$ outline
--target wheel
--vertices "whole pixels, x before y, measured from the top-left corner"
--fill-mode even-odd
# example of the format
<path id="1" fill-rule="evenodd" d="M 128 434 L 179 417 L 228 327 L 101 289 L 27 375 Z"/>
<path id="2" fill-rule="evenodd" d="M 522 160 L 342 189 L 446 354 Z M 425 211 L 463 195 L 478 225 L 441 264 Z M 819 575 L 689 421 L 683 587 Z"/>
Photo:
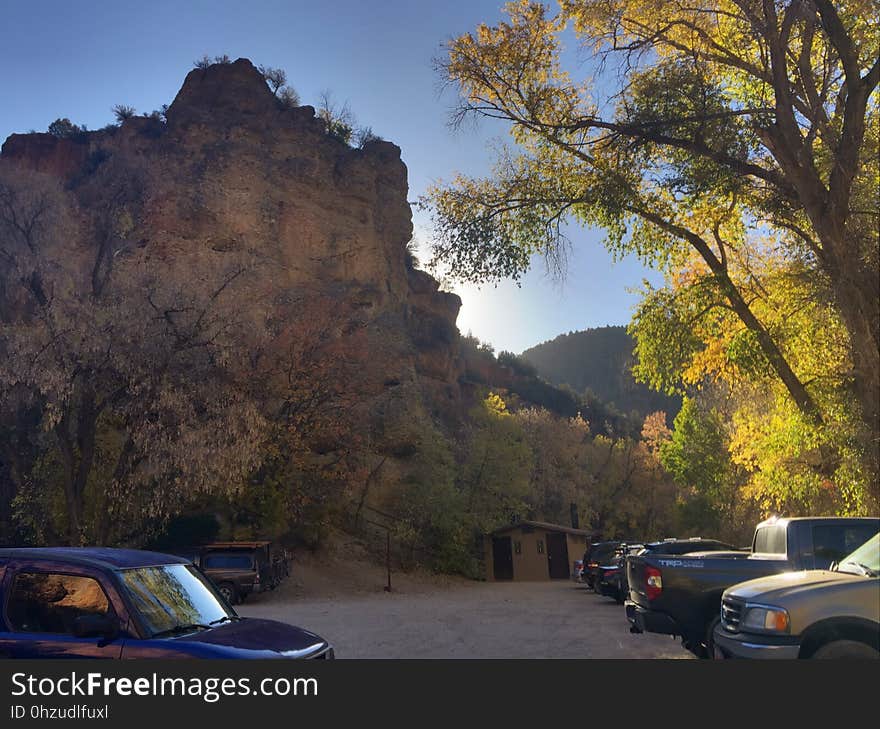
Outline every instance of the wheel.
<path id="1" fill-rule="evenodd" d="M 705 637 L 705 657 L 709 659 L 715 659 L 714 648 L 714 630 L 720 623 L 720 615 L 716 615 L 707 623 Z"/>
<path id="2" fill-rule="evenodd" d="M 218 591 L 224 599 L 231 605 L 236 603 L 237 592 L 231 583 L 225 582 L 218 585 Z"/>
<path id="3" fill-rule="evenodd" d="M 857 641 L 847 640 L 837 640 L 823 645 L 812 654 L 811 658 L 822 659 L 876 659 L 880 658 L 880 652 L 868 645 Z"/>

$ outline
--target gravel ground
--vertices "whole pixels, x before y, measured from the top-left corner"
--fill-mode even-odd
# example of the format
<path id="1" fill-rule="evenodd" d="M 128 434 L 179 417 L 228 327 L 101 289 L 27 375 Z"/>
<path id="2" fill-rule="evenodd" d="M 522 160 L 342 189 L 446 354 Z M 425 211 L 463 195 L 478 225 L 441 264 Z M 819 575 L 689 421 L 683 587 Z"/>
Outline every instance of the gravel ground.
<path id="1" fill-rule="evenodd" d="M 254 596 L 237 608 L 241 615 L 281 620 L 313 630 L 334 644 L 338 658 L 686 658 L 692 657 L 668 636 L 631 634 L 621 606 L 571 581 L 504 583 L 491 583 L 445 580 L 442 585 L 408 577 L 398 578 L 395 592 L 382 592 L 378 579 L 368 588 L 362 586 L 348 594 L 325 584 L 325 590 L 308 590 L 309 579 L 300 572 L 298 579 L 291 579 L 275 592 Z"/>

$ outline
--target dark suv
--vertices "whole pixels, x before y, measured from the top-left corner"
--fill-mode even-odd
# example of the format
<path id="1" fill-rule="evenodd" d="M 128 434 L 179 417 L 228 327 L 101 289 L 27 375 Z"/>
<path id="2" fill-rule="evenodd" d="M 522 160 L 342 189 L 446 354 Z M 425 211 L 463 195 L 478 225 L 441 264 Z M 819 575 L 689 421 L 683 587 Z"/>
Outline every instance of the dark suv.
<path id="1" fill-rule="evenodd" d="M 199 551 L 198 564 L 205 575 L 216 585 L 218 590 L 230 604 L 242 602 L 251 594 L 275 588 L 280 578 L 272 559 L 269 542 L 218 542 L 203 546 Z"/>
<path id="2" fill-rule="evenodd" d="M 596 589 L 598 584 L 599 570 L 600 566 L 607 564 L 613 557 L 621 542 L 619 541 L 607 541 L 590 544 L 584 558 L 584 567 L 583 578 L 589 588 Z"/>
<path id="3" fill-rule="evenodd" d="M 640 543 L 622 543 L 615 550 L 613 554 L 604 564 L 600 564 L 597 569 L 597 575 L 594 588 L 597 593 L 613 598 L 618 604 L 623 604 L 628 592 L 625 564 L 627 555 L 637 554 L 645 550 L 645 545 Z"/>

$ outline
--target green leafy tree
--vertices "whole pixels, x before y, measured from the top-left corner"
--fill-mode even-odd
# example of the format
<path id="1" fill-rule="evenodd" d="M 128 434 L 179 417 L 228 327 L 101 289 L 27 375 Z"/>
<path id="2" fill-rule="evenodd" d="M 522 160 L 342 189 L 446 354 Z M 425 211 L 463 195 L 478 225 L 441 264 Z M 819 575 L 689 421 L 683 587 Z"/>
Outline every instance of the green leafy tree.
<path id="1" fill-rule="evenodd" d="M 473 575 L 476 570 L 473 523 L 466 508 L 464 496 L 455 483 L 456 465 L 451 440 L 425 416 L 419 424 L 414 453 L 405 461 L 403 474 L 388 507 L 396 518 L 393 528 L 395 541 L 402 546 L 406 558 L 412 562 L 424 562 L 441 571 Z"/>
<path id="2" fill-rule="evenodd" d="M 723 418 L 715 410 L 701 411 L 695 400 L 686 398 L 680 411 L 674 421 L 674 427 L 671 437 L 659 446 L 659 458 L 663 466 L 686 491 L 680 505 L 681 524 L 687 531 L 698 534 L 730 535 L 739 495 L 736 468 L 729 458 L 728 439 Z"/>
<path id="3" fill-rule="evenodd" d="M 475 529 L 480 533 L 487 533 L 509 522 L 512 516 L 522 516 L 526 513 L 531 463 L 531 453 L 519 423 L 508 410 L 504 400 L 496 393 L 489 393 L 486 398 L 472 409 L 464 459 L 459 472 L 459 487 L 463 495 L 466 510 Z"/>
<path id="4" fill-rule="evenodd" d="M 772 335 L 799 378 L 810 383 L 811 394 L 824 417 L 818 422 L 796 407 L 770 365 L 754 335 L 726 305 L 726 299 L 701 261 L 692 258 L 668 276 L 666 285 L 658 289 L 646 288 L 630 329 L 637 339 L 636 377 L 668 391 L 689 392 L 702 411 L 714 410 L 724 418 L 726 434 L 724 453 L 743 473 L 741 498 L 757 504 L 763 512 L 851 514 L 873 512 L 880 501 L 870 444 L 864 443 L 858 405 L 852 389 L 851 364 L 846 332 L 836 308 L 817 286 L 807 263 L 781 255 L 778 246 L 768 239 L 759 251 L 730 251 L 729 273 L 750 300 L 750 305 Z M 716 391 L 725 395 L 720 407 Z"/>
<path id="5" fill-rule="evenodd" d="M 564 525 L 570 521 L 570 504 L 575 504 L 579 513 L 587 514 L 589 506 L 589 480 L 583 457 L 585 444 L 591 440 L 589 425 L 581 417 L 561 418 L 544 409 L 528 409 L 516 411 L 515 417 L 532 452 L 528 501 L 530 518 Z"/>
<path id="6" fill-rule="evenodd" d="M 726 306 L 743 326 L 799 411 L 815 424 L 827 416 L 809 383 L 798 373 L 730 270 L 731 252 L 755 250 L 761 230 L 776 237 L 788 258 L 808 261 L 808 274 L 837 309 L 846 331 L 852 381 L 859 405 L 865 454 L 874 452 L 878 439 L 880 360 L 880 288 L 875 166 L 868 164 L 877 147 L 878 20 L 876 4 L 858 0 L 835 3 L 824 0 L 777 2 L 658 3 L 647 0 L 563 0 L 555 16 L 544 5 L 523 0 L 506 5 L 508 19 L 494 27 L 483 26 L 452 41 L 439 65 L 443 78 L 459 88 L 461 101 L 455 120 L 474 115 L 508 122 L 515 147 L 503 151 L 489 179 L 458 178 L 434 189 L 426 203 L 433 211 L 436 229 L 435 264 L 448 266 L 452 274 L 474 282 L 521 275 L 538 253 L 560 268 L 565 265 L 565 225 L 568 221 L 606 229 L 608 246 L 617 254 L 634 253 L 663 270 L 674 270 L 691 252 L 702 260 Z M 593 64 L 588 74 L 562 67 L 562 42 L 574 37 Z"/>
<path id="7" fill-rule="evenodd" d="M 68 118 L 59 118 L 52 122 L 48 128 L 48 133 L 58 138 L 70 138 L 81 134 L 85 129 L 73 123 Z"/>

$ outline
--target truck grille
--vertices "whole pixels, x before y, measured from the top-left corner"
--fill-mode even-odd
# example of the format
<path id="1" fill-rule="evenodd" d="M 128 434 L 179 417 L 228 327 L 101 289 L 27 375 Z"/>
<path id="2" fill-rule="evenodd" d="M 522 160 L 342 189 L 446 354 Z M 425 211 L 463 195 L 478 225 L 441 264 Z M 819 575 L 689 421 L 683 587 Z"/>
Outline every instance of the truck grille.
<path id="1" fill-rule="evenodd" d="M 721 622 L 723 626 L 727 631 L 736 633 L 739 629 L 740 622 L 744 605 L 740 601 L 729 598 L 725 598 L 722 602 L 721 611 Z"/>

